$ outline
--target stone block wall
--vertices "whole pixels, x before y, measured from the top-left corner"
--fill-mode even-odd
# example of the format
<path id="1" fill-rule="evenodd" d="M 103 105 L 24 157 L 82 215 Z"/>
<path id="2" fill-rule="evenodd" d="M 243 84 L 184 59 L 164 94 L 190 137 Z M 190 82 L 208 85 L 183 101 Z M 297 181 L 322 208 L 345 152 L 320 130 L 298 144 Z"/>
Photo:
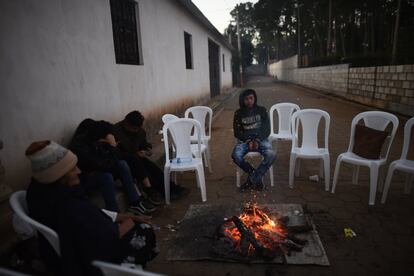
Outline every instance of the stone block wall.
<path id="1" fill-rule="evenodd" d="M 344 64 L 340 65 L 328 66 L 324 66 L 309 68 L 298 68 L 293 70 L 293 74 L 291 74 L 292 80 L 290 80 L 294 82 L 302 85 L 332 93 L 343 96 L 347 93 L 347 84 L 349 64 Z"/>
<path id="2" fill-rule="evenodd" d="M 400 65 L 368 67 L 353 68 L 348 64 L 303 68 L 298 68 L 293 63 L 298 60 L 296 56 L 269 65 L 268 73 L 281 80 L 299 84 L 303 86 L 335 94 L 344 98 L 375 107 L 410 116 L 414 116 L 414 65 Z"/>
<path id="3" fill-rule="evenodd" d="M 353 100 L 367 104 L 397 112 L 403 114 L 413 116 L 414 112 L 414 65 L 394 65 L 390 66 L 367 67 L 359 68 L 349 68 L 349 81 L 347 97 Z"/>

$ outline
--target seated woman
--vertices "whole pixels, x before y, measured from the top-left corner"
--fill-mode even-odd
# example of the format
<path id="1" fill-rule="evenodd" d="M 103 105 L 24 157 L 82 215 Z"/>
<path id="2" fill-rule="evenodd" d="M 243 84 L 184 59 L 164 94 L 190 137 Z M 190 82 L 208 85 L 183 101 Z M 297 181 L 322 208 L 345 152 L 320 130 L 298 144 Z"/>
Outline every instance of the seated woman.
<path id="1" fill-rule="evenodd" d="M 61 252 L 61 258 L 52 257 L 51 247 L 40 234 L 39 241 L 40 252 L 47 264 L 57 264 L 57 275 L 94 275 L 99 272 L 90 264 L 94 259 L 108 262 L 119 263 L 126 261 L 144 265 L 158 254 L 155 235 L 149 223 L 149 217 L 124 214 L 99 209 L 95 206 L 85 197 L 81 188 L 79 175 L 81 171 L 77 166 L 77 157 L 69 150 L 51 141 L 33 142 L 26 151 L 26 155 L 31 162 L 33 174 L 32 180 L 27 191 L 27 200 L 29 215 L 34 219 L 56 231 L 59 237 Z"/>
<path id="2" fill-rule="evenodd" d="M 113 211 L 119 211 L 118 204 L 116 200 L 116 189 L 114 179 L 120 179 L 129 204 L 128 210 L 132 212 L 146 214 L 155 211 L 155 206 L 140 195 L 136 188 L 132 173 L 127 162 L 121 158 L 120 154 L 116 146 L 116 142 L 112 132 L 112 125 L 104 121 L 95 121 L 91 119 L 85 119 L 79 126 L 75 133 L 71 143 L 70 148 L 79 158 L 79 167 L 83 172 L 81 177 L 83 185 L 87 194 L 91 194 L 94 190 L 101 190 L 105 203 L 106 209 Z"/>

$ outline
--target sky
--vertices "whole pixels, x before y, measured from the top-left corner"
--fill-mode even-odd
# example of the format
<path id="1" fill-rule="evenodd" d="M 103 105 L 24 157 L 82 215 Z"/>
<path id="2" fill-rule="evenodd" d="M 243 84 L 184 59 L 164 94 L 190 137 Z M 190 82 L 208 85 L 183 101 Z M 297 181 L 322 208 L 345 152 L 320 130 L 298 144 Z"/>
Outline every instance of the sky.
<path id="1" fill-rule="evenodd" d="M 242 1 L 238 0 L 191 0 L 203 13 L 218 30 L 219 32 L 223 33 L 225 28 L 227 27 L 231 19 L 230 11 L 239 3 L 250 2 L 255 3 L 259 0 Z"/>

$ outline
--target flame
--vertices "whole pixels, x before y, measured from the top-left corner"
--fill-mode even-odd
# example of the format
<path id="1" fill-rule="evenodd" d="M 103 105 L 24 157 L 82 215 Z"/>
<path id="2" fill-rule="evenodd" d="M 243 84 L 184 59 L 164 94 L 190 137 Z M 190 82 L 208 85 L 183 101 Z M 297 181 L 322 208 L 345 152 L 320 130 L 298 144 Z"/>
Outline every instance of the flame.
<path id="1" fill-rule="evenodd" d="M 286 238 L 286 230 L 282 224 L 272 219 L 267 215 L 265 211 L 258 206 L 257 203 L 248 203 L 245 207 L 243 211 L 239 216 L 239 219 L 251 230 L 255 237 L 258 242 L 265 248 L 272 249 L 276 243 L 280 243 L 282 241 Z M 236 250 L 240 250 L 241 234 L 236 226 L 232 221 L 229 221 L 224 224 L 224 235 L 232 239 L 235 245 Z M 250 244 L 247 252 L 250 257 L 254 252 L 255 248 Z"/>

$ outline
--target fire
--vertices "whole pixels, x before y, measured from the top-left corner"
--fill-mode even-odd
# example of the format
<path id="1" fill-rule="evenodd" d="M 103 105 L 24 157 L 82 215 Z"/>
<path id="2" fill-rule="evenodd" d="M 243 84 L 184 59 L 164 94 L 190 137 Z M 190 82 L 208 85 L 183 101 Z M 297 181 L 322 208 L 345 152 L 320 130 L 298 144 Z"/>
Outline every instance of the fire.
<path id="1" fill-rule="evenodd" d="M 276 220 L 271 219 L 264 210 L 259 207 L 256 203 L 248 203 L 245 207 L 243 211 L 238 217 L 253 234 L 258 243 L 264 248 L 271 250 L 275 249 L 273 245 L 282 243 L 286 238 L 286 230 L 284 226 Z M 233 240 L 236 249 L 240 251 L 242 235 L 234 222 L 229 220 L 224 225 L 224 234 Z M 247 254 L 250 256 L 254 253 L 255 249 L 250 243 L 249 245 Z"/>

